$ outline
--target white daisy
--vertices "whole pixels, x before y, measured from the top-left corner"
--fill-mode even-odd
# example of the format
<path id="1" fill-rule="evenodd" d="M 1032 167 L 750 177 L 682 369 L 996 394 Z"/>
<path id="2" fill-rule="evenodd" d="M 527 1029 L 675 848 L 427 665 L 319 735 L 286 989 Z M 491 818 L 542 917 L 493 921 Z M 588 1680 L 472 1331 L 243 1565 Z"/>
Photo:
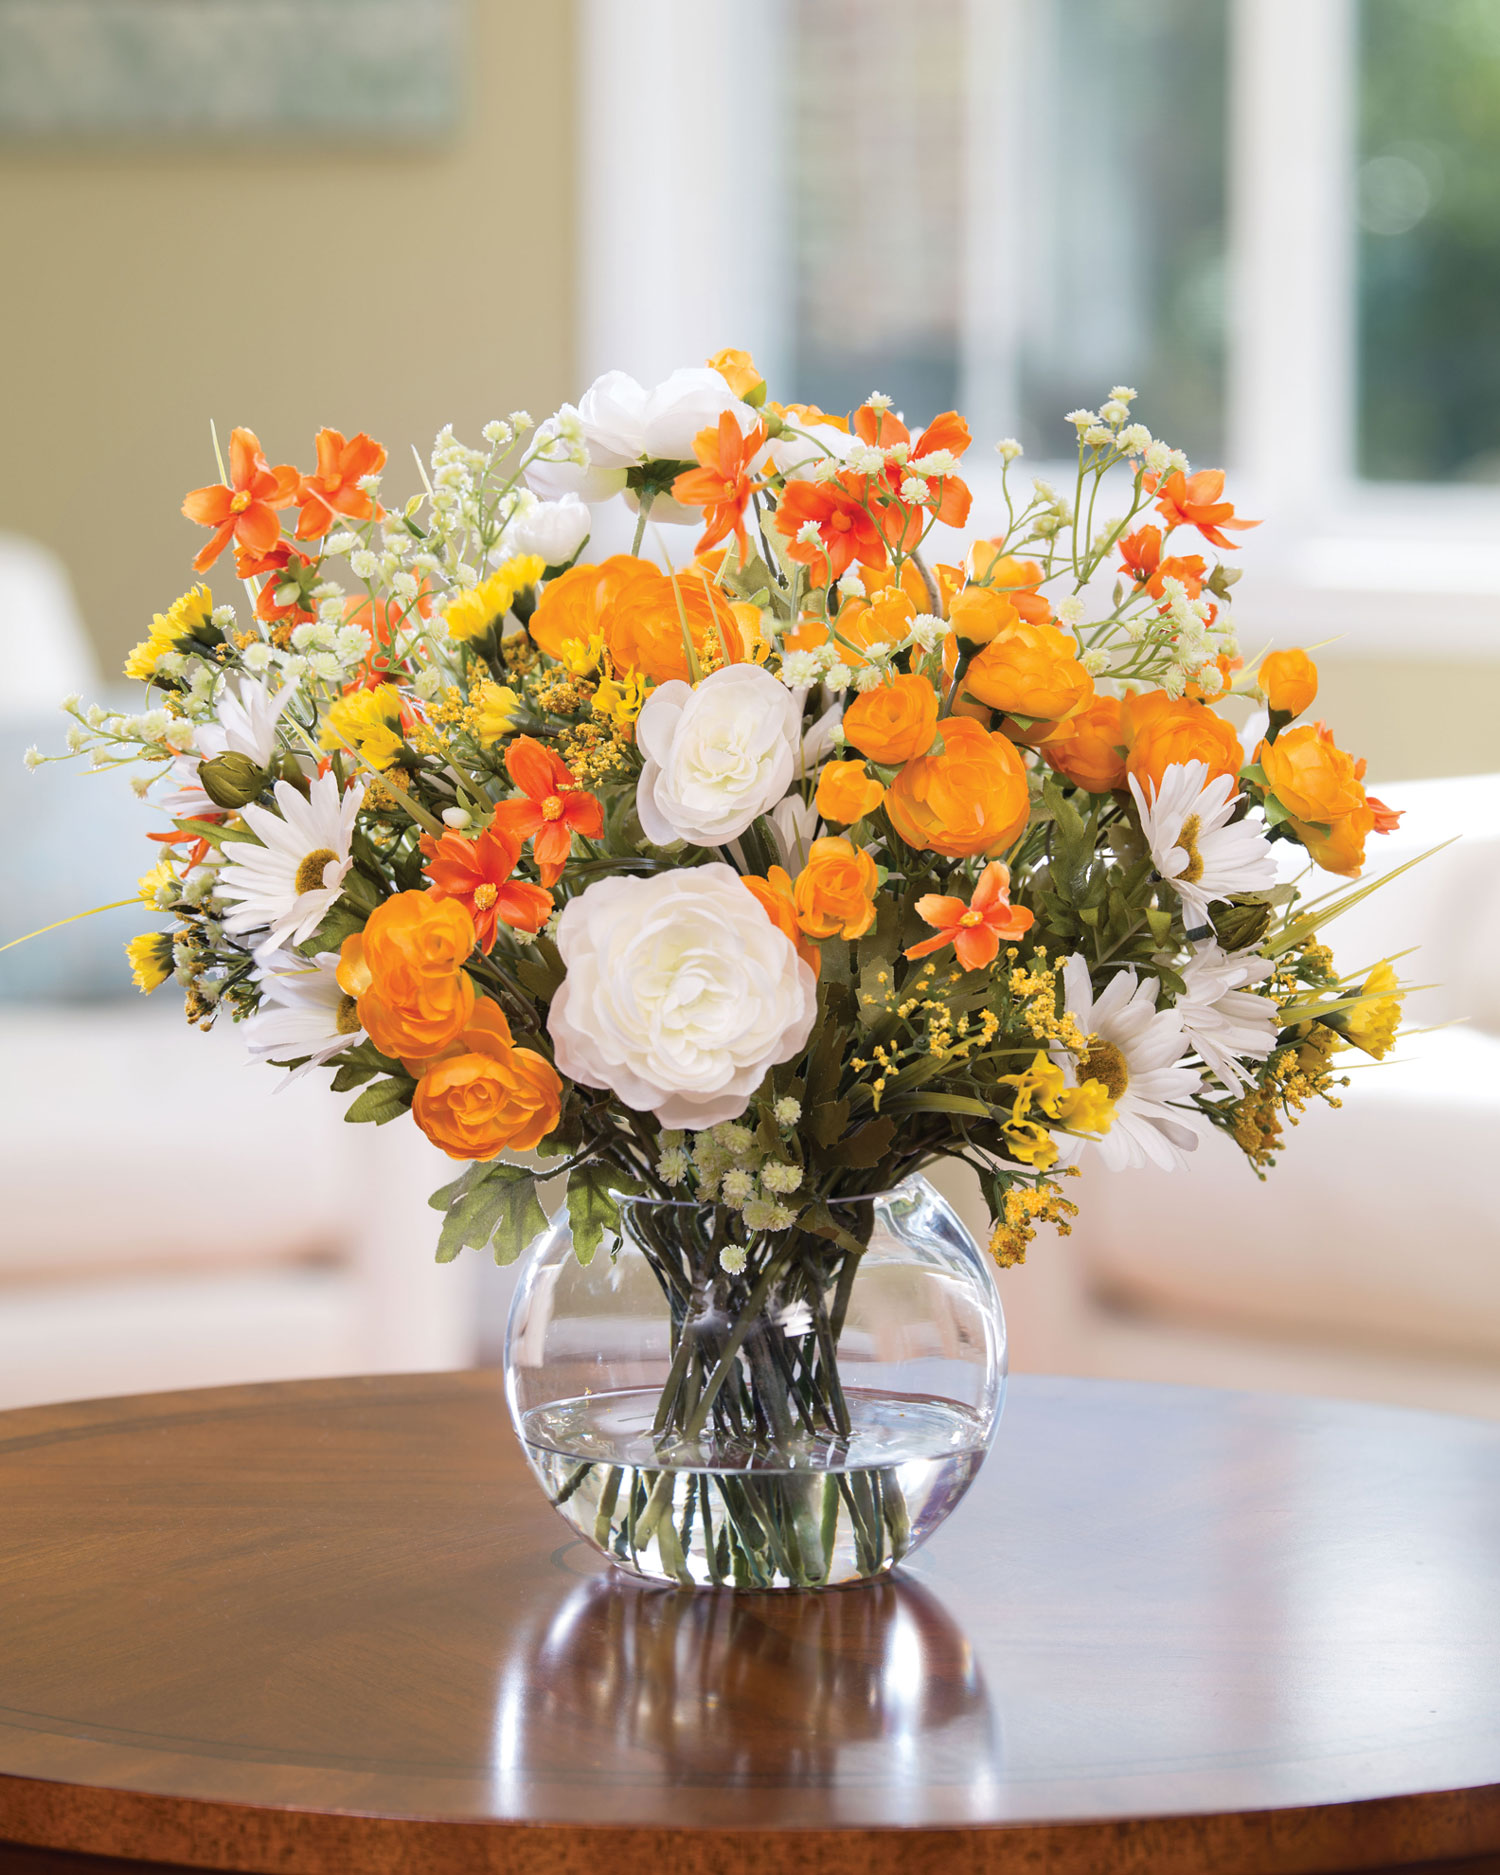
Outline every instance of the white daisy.
<path id="1" fill-rule="evenodd" d="M 310 959 L 280 948 L 257 953 L 256 971 L 261 997 L 259 1009 L 245 1023 L 243 1031 L 249 1052 L 256 1061 L 309 1058 L 288 1076 L 285 1085 L 365 1039 L 353 999 L 337 983 L 338 954 L 326 951 Z"/>
<path id="2" fill-rule="evenodd" d="M 1265 890 L 1276 884 L 1276 861 L 1263 831 L 1246 820 L 1230 823 L 1236 804 L 1235 778 L 1220 775 L 1209 781 L 1207 763 L 1169 764 L 1151 802 L 1133 775 L 1128 779 L 1157 872 L 1180 895 L 1191 935 L 1209 928 L 1209 905 L 1235 894 Z"/>
<path id="3" fill-rule="evenodd" d="M 268 928 L 270 941 L 296 945 L 312 935 L 338 896 L 350 865 L 350 841 L 364 789 L 357 783 L 341 795 L 337 779 L 331 771 L 313 782 L 307 799 L 290 782 L 278 781 L 274 791 L 279 813 L 250 804 L 241 810 L 244 821 L 261 843 L 232 842 L 230 861 L 221 870 L 216 896 L 239 903 L 224 919 L 225 931 L 237 935 Z"/>
<path id="4" fill-rule="evenodd" d="M 201 723 L 195 730 L 196 751 L 177 756 L 168 772 L 173 786 L 155 803 L 177 820 L 222 812 L 202 788 L 198 763 L 231 752 L 248 756 L 264 769 L 276 750 L 278 720 L 296 691 L 296 684 L 286 685 L 273 694 L 265 684 L 244 676 L 226 678 L 215 705 L 217 721 Z"/>
<path id="5" fill-rule="evenodd" d="M 1095 1141 L 1055 1134 L 1064 1162 L 1076 1158 L 1083 1145 L 1095 1146 L 1109 1170 L 1140 1169 L 1149 1163 L 1166 1170 L 1179 1169 L 1207 1132 L 1207 1121 L 1188 1103 L 1203 1085 L 1199 1072 L 1180 1063 L 1189 1046 L 1177 1008 L 1157 1009 L 1158 982 L 1153 978 L 1139 979 L 1133 967 L 1119 970 L 1096 999 L 1085 958 L 1075 954 L 1064 961 L 1063 978 L 1067 1008 L 1089 1040 L 1089 1052 L 1081 1062 L 1060 1048 L 1053 1051 L 1071 1086 L 1085 1079 L 1102 1080 L 1115 1101 L 1114 1118 L 1108 1131 Z"/>
<path id="6" fill-rule="evenodd" d="M 1187 992 L 1174 1005 L 1182 1020 L 1185 1035 L 1202 1060 L 1227 1088 L 1240 1089 L 1249 1085 L 1252 1075 L 1243 1064 L 1265 1060 L 1273 1047 L 1279 1019 L 1276 1005 L 1269 997 L 1255 993 L 1246 986 L 1262 982 L 1274 972 L 1272 963 L 1251 949 L 1227 954 L 1214 942 L 1198 945 L 1182 970 Z"/>

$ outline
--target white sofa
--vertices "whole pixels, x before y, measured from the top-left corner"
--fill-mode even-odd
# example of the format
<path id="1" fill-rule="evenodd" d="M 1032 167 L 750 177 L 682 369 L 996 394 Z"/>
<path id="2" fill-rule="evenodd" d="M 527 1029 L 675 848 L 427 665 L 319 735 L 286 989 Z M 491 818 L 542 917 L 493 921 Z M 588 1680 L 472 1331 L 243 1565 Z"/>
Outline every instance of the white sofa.
<path id="1" fill-rule="evenodd" d="M 131 990 L 118 927 L 146 928 L 123 912 L 91 951 L 54 952 L 50 986 L 33 952 L 9 954 L 9 994 L 0 999 L 0 1407 L 117 1393 L 350 1372 L 457 1367 L 472 1363 L 477 1349 L 479 1261 L 472 1253 L 448 1268 L 433 1262 L 439 1220 L 425 1200 L 458 1170 L 402 1120 L 380 1128 L 343 1122 L 349 1097 L 329 1098 L 326 1073 L 277 1093 L 281 1073 L 251 1064 L 231 1024 L 207 1036 L 187 1027 L 173 985 L 147 1000 Z M 88 905 L 123 896 L 153 855 L 128 813 L 101 836 L 104 800 L 123 793 L 123 781 L 46 768 L 0 781 L 28 811 L 11 825 L 62 812 L 51 836 L 9 841 L 0 940 Z M 100 679 L 75 618 L 62 570 L 36 547 L 0 537 L 0 644 L 15 682 L 0 699 L 8 762 L 19 769 L 20 732 L 60 748 L 66 720 L 30 714 L 70 689 L 97 695 Z M 99 805 L 87 823 L 86 877 L 44 873 L 78 816 L 77 802 Z M 82 1002 L 47 994 L 80 984 L 95 992 Z M 78 926 L 41 946 L 83 941 Z"/>
<path id="2" fill-rule="evenodd" d="M 1317 1107 L 1289 1132 L 1279 1164 L 1261 1184 L 1232 1145 L 1216 1137 L 1185 1174 L 1087 1172 L 1072 1188 L 1082 1212 L 1069 1239 L 1040 1234 L 1026 1265 L 1001 1277 L 1015 1368 L 1342 1395 L 1500 1416 L 1500 966 L 1500 775 L 1382 786 L 1380 796 L 1408 812 L 1397 834 L 1369 841 L 1370 876 L 1458 834 L 1458 842 L 1383 888 L 1327 928 L 1339 967 L 1351 970 L 1416 945 L 1398 969 L 1425 989 L 1409 1005 L 1415 1033 L 1379 1066 L 1349 1052 L 1350 1084 L 1339 1112 Z M 959 1183 L 954 1189 L 968 1207 L 978 1198 Z"/>

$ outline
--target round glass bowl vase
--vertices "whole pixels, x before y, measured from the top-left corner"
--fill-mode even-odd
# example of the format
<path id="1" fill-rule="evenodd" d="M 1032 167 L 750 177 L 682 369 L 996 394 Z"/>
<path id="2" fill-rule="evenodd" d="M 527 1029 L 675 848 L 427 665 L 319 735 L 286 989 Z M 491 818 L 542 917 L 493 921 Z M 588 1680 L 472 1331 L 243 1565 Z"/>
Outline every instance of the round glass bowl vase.
<path id="1" fill-rule="evenodd" d="M 506 1393 L 518 1435 L 547 1498 L 573 1529 L 621 1569 L 656 1582 L 756 1590 L 825 1588 L 886 1574 L 954 1510 L 984 1459 L 999 1419 L 1005 1383 L 1005 1323 L 989 1263 L 944 1197 L 915 1176 L 888 1193 L 831 1202 L 791 1231 L 747 1231 L 739 1213 L 716 1205 L 621 1197 L 619 1232 L 608 1232 L 587 1265 L 578 1262 L 565 1210 L 531 1246 L 507 1322 Z"/>

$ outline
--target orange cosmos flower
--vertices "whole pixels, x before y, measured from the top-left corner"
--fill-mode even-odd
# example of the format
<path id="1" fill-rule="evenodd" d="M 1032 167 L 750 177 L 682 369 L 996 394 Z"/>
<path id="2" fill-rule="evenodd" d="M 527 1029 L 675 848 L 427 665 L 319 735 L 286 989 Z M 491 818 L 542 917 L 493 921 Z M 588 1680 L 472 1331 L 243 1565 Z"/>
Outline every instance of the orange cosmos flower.
<path id="1" fill-rule="evenodd" d="M 430 891 L 435 897 L 459 899 L 471 913 L 479 948 L 486 953 L 494 946 L 499 923 L 533 934 L 545 923 L 553 907 L 552 893 L 541 887 L 511 879 L 522 848 L 518 839 L 491 824 L 473 840 L 453 831 L 438 839 L 424 833 L 421 844 Z"/>
<path id="2" fill-rule="evenodd" d="M 887 791 L 884 808 L 896 833 L 912 847 L 956 858 L 1005 851 L 1024 829 L 1029 813 L 1027 774 L 1023 760 L 1010 740 L 967 717 L 950 716 L 943 721 L 943 749 L 906 762 Z"/>
<path id="3" fill-rule="evenodd" d="M 889 681 L 859 695 L 844 711 L 843 726 L 846 739 L 868 758 L 883 765 L 901 764 L 925 753 L 931 747 L 937 729 L 939 704 L 935 690 L 927 678 L 914 674 L 898 674 Z"/>
<path id="4" fill-rule="evenodd" d="M 863 935 L 875 921 L 874 896 L 878 888 L 878 871 L 871 855 L 842 836 L 829 836 L 813 841 L 806 864 L 794 884 L 794 902 L 798 924 L 810 936 L 821 939 L 837 935 L 853 940 Z"/>
<path id="5" fill-rule="evenodd" d="M 863 762 L 831 760 L 820 772 L 815 799 L 815 808 L 820 817 L 828 821 L 851 824 L 874 812 L 881 804 L 885 791 L 881 783 L 870 775 Z"/>
<path id="6" fill-rule="evenodd" d="M 505 1016 L 491 1000 L 482 999 L 455 1043 L 440 1055 L 425 1062 L 405 1064 L 420 1075 L 413 1101 L 413 1119 L 426 1136 L 454 1159 L 489 1160 L 504 1150 L 529 1151 L 557 1126 L 564 1086 L 554 1067 L 538 1052 L 514 1046 Z"/>
<path id="7" fill-rule="evenodd" d="M 1158 599 L 1164 598 L 1166 580 L 1175 579 L 1181 583 L 1188 598 L 1195 599 L 1200 596 L 1207 573 L 1207 562 L 1199 555 L 1161 557 L 1162 533 L 1157 527 L 1147 524 L 1121 540 L 1119 544 L 1124 570 L 1128 572 L 1136 584 Z M 1237 523 L 1245 526 L 1259 523 Z"/>
<path id="8" fill-rule="evenodd" d="M 295 537 L 299 539 L 319 538 L 330 531 L 336 515 L 359 521 L 383 518 L 383 511 L 359 485 L 361 478 L 380 471 L 387 461 L 387 450 L 362 431 L 347 441 L 339 431 L 324 427 L 316 437 L 317 469 L 302 479 L 296 497 L 300 513 Z"/>
<path id="9" fill-rule="evenodd" d="M 775 514 L 775 526 L 787 541 L 787 557 L 810 568 L 817 583 L 840 578 L 856 559 L 869 566 L 884 567 L 887 559 L 884 534 L 867 504 L 869 492 L 863 485 L 865 479 L 845 473 L 826 481 L 794 480 L 786 486 Z"/>
<path id="10" fill-rule="evenodd" d="M 302 478 L 290 464 L 272 469 L 265 460 L 258 438 L 249 429 L 235 428 L 231 435 L 229 484 L 209 485 L 189 492 L 180 509 L 187 519 L 215 530 L 192 564 L 199 573 L 211 567 L 232 539 L 247 550 L 265 554 L 280 538 L 280 524 L 276 511 L 292 503 Z"/>
<path id="11" fill-rule="evenodd" d="M 1122 722 L 1122 705 L 1116 697 L 1096 693 L 1086 706 L 1067 720 L 1064 735 L 1048 739 L 1042 751 L 1049 763 L 1069 781 L 1088 792 L 1102 794 L 1126 786 L 1125 753 L 1126 734 Z"/>
<path id="12" fill-rule="evenodd" d="M 255 613 L 262 621 L 273 624 L 298 624 L 316 619 L 316 607 L 311 598 L 311 589 L 318 581 L 317 563 L 281 538 L 265 553 L 238 547 L 235 554 L 236 575 L 245 581 L 266 576 L 256 600 Z M 297 590 L 285 603 L 280 602 L 278 595 L 289 586 Z"/>
<path id="13" fill-rule="evenodd" d="M 503 801 L 495 809 L 491 827 L 518 844 L 534 836 L 533 850 L 543 884 L 550 887 L 556 883 L 565 868 L 574 833 L 597 839 L 603 832 L 603 809 L 597 797 L 581 789 L 566 764 L 534 738 L 522 736 L 511 744 L 505 757 L 507 772 L 526 798 Z"/>
<path id="14" fill-rule="evenodd" d="M 1260 522 L 1236 518 L 1233 504 L 1222 499 L 1225 478 L 1223 470 L 1203 470 L 1188 476 L 1179 470 L 1164 479 L 1146 475 L 1143 485 L 1157 494 L 1156 510 L 1167 521 L 1169 529 L 1185 524 L 1194 526 L 1207 541 L 1222 550 L 1233 549 L 1237 543 L 1229 539 L 1223 530 L 1228 528 L 1238 531 L 1258 526 Z"/>
<path id="15" fill-rule="evenodd" d="M 757 424 L 748 434 L 742 433 L 732 412 L 722 412 L 716 429 L 706 428 L 694 438 L 694 452 L 701 467 L 681 473 L 672 483 L 672 497 L 686 506 L 702 506 L 705 511 L 705 530 L 696 544 L 695 552 L 704 553 L 733 532 L 742 561 L 749 559 L 749 544 L 744 519 L 744 510 L 752 494 L 761 486 L 750 472 L 750 464 L 767 439 L 763 425 Z"/>
<path id="16" fill-rule="evenodd" d="M 1367 794 L 1366 803 L 1372 814 L 1372 831 L 1382 834 L 1388 834 L 1397 830 L 1405 810 L 1393 810 L 1376 797 Z"/>
<path id="17" fill-rule="evenodd" d="M 1210 780 L 1222 774 L 1237 778 L 1245 758 L 1233 726 L 1206 706 L 1187 698 L 1170 699 L 1163 690 L 1128 695 L 1122 706 L 1122 724 L 1128 749 L 1127 772 L 1138 780 L 1147 792 L 1160 789 L 1166 767 L 1176 763 L 1205 762 Z"/>
<path id="18" fill-rule="evenodd" d="M 1008 896 L 1009 869 L 999 860 L 990 862 L 982 871 L 967 908 L 961 898 L 927 893 L 915 904 L 918 915 L 938 933 L 905 950 L 909 960 L 928 955 L 952 942 L 958 961 L 966 971 L 978 969 L 993 963 L 1001 942 L 1021 937 L 1033 925 L 1033 915 L 1027 908 L 1011 906 Z"/>
<path id="19" fill-rule="evenodd" d="M 462 903 L 420 891 L 404 891 L 378 905 L 362 931 L 344 940 L 336 977 L 345 994 L 355 996 L 360 1023 L 380 1052 L 394 1058 L 424 1058 L 437 1054 L 460 1034 L 474 1011 L 475 989 L 463 966 L 475 946 L 474 921 Z"/>
<path id="20" fill-rule="evenodd" d="M 743 875 L 741 882 L 756 899 L 771 921 L 794 946 L 802 959 L 818 976 L 821 968 L 821 951 L 818 944 L 809 940 L 800 925 L 796 911 L 792 881 L 784 868 L 772 865 L 765 879 L 755 875 Z"/>

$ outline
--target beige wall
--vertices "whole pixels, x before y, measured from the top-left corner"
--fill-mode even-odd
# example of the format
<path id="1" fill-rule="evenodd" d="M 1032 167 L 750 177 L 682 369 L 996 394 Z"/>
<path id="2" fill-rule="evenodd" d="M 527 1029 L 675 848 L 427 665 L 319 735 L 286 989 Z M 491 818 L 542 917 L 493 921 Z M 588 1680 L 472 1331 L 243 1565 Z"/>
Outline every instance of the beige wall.
<path id="1" fill-rule="evenodd" d="M 1334 658 L 1319 652 L 1320 689 L 1314 712 L 1328 721 L 1340 746 L 1367 757 L 1371 783 L 1421 777 L 1500 771 L 1500 661 L 1461 661 Z"/>
<path id="2" fill-rule="evenodd" d="M 111 667 L 191 577 L 189 560 L 204 536 L 177 513 L 185 490 L 216 478 L 208 424 L 255 428 L 272 458 L 310 466 L 315 428 L 366 429 L 392 450 L 391 488 L 416 487 L 411 442 L 426 450 L 444 420 L 474 434 L 486 418 L 523 405 L 539 416 L 573 393 L 573 8 L 563 0 L 473 0 L 466 114 L 451 143 L 433 153 L 212 149 L 181 153 L 0 155 L 0 249 L 6 256 L 3 431 L 0 439 L 0 527 L 40 538 L 68 562 L 92 634 Z M 233 579 L 227 556 L 214 573 L 226 593 Z"/>

